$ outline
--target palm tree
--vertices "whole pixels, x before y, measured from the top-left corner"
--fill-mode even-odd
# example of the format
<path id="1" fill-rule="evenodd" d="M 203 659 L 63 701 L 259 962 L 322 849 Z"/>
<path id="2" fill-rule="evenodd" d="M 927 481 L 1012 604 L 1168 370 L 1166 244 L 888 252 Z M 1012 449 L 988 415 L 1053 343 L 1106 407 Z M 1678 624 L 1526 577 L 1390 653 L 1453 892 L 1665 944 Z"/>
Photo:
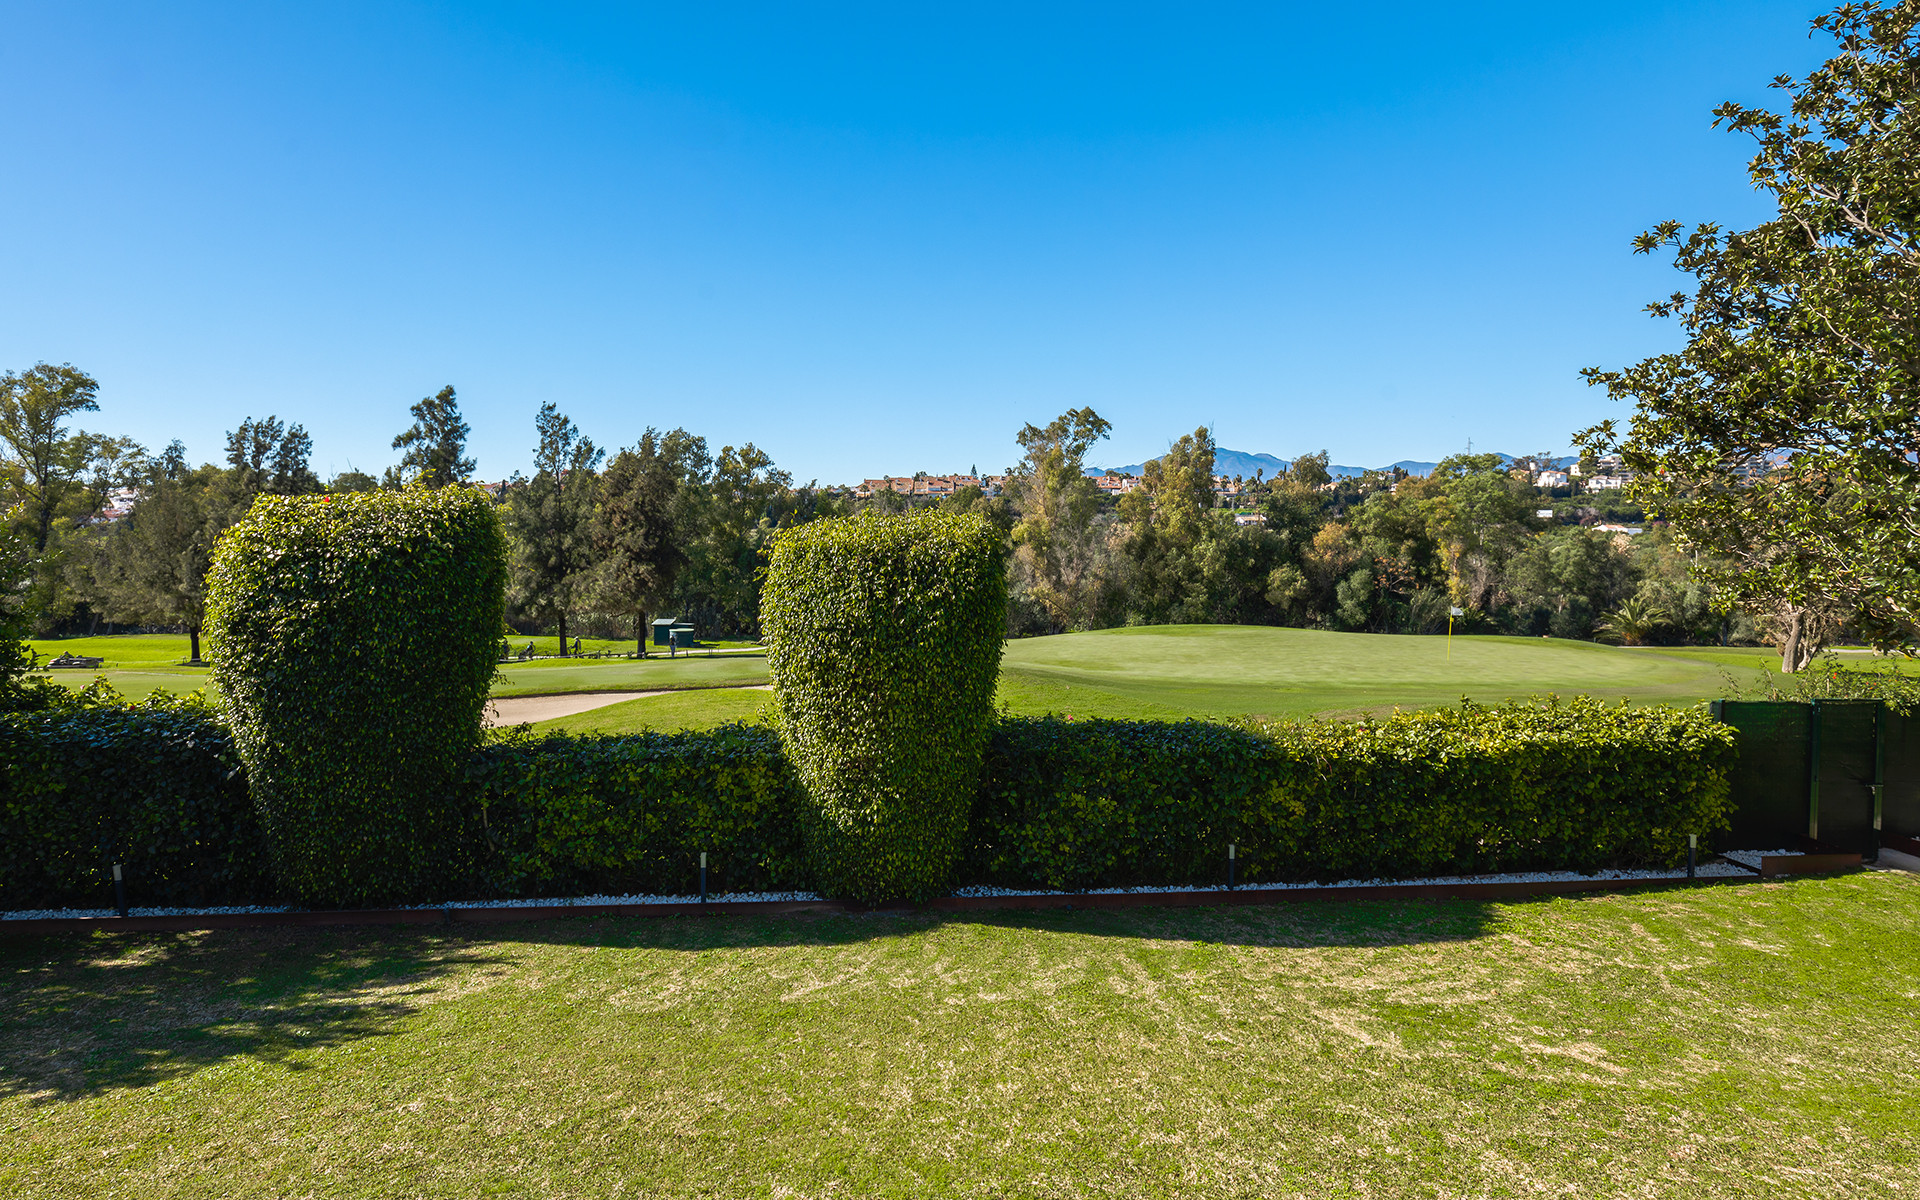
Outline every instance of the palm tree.
<path id="1" fill-rule="evenodd" d="M 1615 611 L 1603 615 L 1596 628 L 1604 636 L 1617 639 L 1623 644 L 1631 646 L 1643 645 L 1648 636 L 1670 621 L 1668 615 L 1663 609 L 1635 596 L 1625 601 Z"/>

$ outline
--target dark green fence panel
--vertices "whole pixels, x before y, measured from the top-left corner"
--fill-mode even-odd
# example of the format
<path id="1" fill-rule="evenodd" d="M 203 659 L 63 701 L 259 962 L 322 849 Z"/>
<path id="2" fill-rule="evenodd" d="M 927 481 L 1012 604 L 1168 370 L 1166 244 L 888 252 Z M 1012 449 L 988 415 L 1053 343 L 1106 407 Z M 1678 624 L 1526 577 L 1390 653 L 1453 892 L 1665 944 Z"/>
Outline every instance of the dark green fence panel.
<path id="1" fill-rule="evenodd" d="M 1818 772 L 1817 807 L 1810 817 L 1809 835 L 1838 850 L 1867 852 L 1872 844 L 1873 785 L 1876 777 L 1878 718 L 1882 705 L 1876 700 L 1825 701 L 1810 705 L 1818 722 Z"/>
<path id="2" fill-rule="evenodd" d="M 1875 828 L 1875 783 L 1879 783 L 1879 833 L 1920 839 L 1920 712 L 1905 717 L 1874 700 L 1831 700 L 1808 703 L 1781 701 L 1715 701 L 1711 711 L 1740 732 L 1739 755 L 1729 777 L 1735 809 L 1731 830 L 1715 839 L 1715 849 L 1762 849 L 1793 846 L 1809 836 L 1837 850 L 1870 852 L 1880 843 Z"/>
<path id="3" fill-rule="evenodd" d="M 1715 849 L 1773 849 L 1794 846 L 1796 838 L 1806 836 L 1808 820 L 1808 783 L 1810 775 L 1810 706 L 1803 704 L 1761 701 L 1715 701 L 1712 706 L 1715 717 L 1734 726 L 1740 735 L 1740 749 L 1729 779 L 1735 809 L 1729 830 L 1715 837 Z"/>
<path id="4" fill-rule="evenodd" d="M 1920 712 L 1905 716 L 1887 709 L 1883 715 L 1883 831 L 1888 834 L 1911 838 L 1920 838 Z"/>

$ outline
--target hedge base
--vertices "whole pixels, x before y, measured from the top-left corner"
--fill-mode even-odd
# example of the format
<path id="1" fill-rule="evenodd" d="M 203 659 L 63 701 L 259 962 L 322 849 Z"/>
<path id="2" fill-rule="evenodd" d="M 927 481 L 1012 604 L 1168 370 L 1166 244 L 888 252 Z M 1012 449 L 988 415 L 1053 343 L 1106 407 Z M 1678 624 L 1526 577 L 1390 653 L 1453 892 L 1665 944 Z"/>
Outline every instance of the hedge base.
<path id="1" fill-rule="evenodd" d="M 836 900 L 698 902 L 309 911 L 266 913 L 159 916 L 40 918 L 0 922 L 0 936 L 82 932 L 187 931 L 295 926 L 493 924 L 574 917 L 646 917 L 748 915 L 843 914 L 1152 908 L 1229 907 L 1335 900 L 1380 900 L 1513 899 L 1540 896 L 1747 884 L 1769 881 L 1757 874 L 1695 878 L 1636 878 L 1485 882 L 1462 882 L 1138 892 L 1056 893 L 1026 895 L 946 897 L 925 904 L 872 907 Z"/>

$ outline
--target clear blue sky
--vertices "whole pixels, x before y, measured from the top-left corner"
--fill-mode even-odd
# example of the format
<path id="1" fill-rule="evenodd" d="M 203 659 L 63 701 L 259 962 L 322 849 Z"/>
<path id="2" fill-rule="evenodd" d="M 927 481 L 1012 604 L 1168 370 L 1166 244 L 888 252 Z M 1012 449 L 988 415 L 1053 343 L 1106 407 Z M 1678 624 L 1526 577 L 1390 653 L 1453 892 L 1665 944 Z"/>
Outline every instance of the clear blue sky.
<path id="1" fill-rule="evenodd" d="M 1709 126 L 1715 102 L 1765 100 L 1776 72 L 1803 72 L 1830 52 L 1806 27 L 1825 4 L 1763 0 L 1565 4 L 947 5 L 432 5 L 385 0 L 368 4 L 1 4 L 0 368 L 69 360 L 100 379 L 102 407 L 87 426 L 218 459 L 224 432 L 250 414 L 304 422 L 321 472 L 385 466 L 409 404 L 449 382 L 458 387 L 483 477 L 529 468 L 536 406 L 550 399 L 609 447 L 678 423 L 718 444 L 754 441 L 802 480 L 1006 466 L 1018 426 L 1090 403 L 1116 427 L 1095 462 L 1138 462 L 1204 422 L 1225 446 L 1286 456 L 1323 447 L 1349 465 L 1435 457 L 1460 449 L 1551 450 L 1614 407 L 1576 377 L 1583 364 L 1619 364 L 1672 345 L 1673 331 L 1640 311 L 1682 277 L 1628 250 L 1630 236 L 1663 217 L 1750 224 L 1766 211 L 1745 180 L 1746 142 Z"/>

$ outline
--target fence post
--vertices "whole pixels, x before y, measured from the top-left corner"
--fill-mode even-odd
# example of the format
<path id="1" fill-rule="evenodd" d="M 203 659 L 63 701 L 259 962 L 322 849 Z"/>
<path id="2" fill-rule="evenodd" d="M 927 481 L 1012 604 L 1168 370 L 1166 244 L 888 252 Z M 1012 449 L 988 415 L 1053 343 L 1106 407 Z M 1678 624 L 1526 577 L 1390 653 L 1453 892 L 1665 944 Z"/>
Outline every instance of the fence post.
<path id="1" fill-rule="evenodd" d="M 1883 700 L 1876 708 L 1874 724 L 1874 774 L 1871 789 L 1872 797 L 1871 829 L 1869 834 L 1866 861 L 1878 862 L 1880 854 L 1883 812 L 1885 727 L 1887 706 Z"/>
<path id="2" fill-rule="evenodd" d="M 1808 817 L 1807 836 L 1809 840 L 1819 841 L 1820 802 L 1821 734 L 1821 702 L 1815 698 L 1809 704 L 1809 742 Z"/>

